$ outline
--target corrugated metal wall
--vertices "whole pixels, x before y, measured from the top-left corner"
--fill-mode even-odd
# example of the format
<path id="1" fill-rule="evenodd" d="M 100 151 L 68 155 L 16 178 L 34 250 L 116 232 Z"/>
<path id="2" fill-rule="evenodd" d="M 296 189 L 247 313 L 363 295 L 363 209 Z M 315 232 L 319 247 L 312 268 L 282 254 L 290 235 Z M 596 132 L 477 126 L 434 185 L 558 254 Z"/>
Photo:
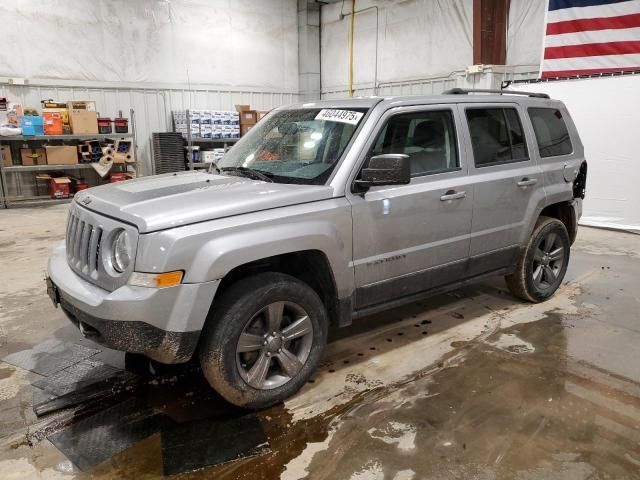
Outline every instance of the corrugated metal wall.
<path id="1" fill-rule="evenodd" d="M 40 102 L 44 99 L 53 99 L 58 101 L 77 100 L 94 100 L 101 116 L 116 117 L 120 110 L 127 118 L 132 107 L 135 112 L 135 124 L 137 139 L 137 151 L 140 175 L 151 175 L 151 132 L 172 131 L 171 111 L 190 108 L 233 109 L 235 104 L 248 104 L 258 110 L 267 110 L 283 105 L 294 103 L 298 100 L 298 93 L 239 90 L 230 90 L 211 88 L 198 88 L 190 90 L 186 88 L 147 88 L 51 85 L 32 85 L 18 86 L 4 84 L 0 86 L 0 96 L 5 97 L 11 102 L 17 102 L 26 107 L 34 107 L 40 109 Z M 35 183 L 30 174 L 8 174 L 9 191 L 11 195 L 30 196 L 35 195 Z"/>

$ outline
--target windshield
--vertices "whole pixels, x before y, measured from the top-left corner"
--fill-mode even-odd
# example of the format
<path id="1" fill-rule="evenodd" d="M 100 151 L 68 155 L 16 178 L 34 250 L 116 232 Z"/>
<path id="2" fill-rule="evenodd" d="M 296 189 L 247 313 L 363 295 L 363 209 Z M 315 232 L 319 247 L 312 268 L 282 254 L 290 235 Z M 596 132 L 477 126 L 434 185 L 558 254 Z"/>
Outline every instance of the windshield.
<path id="1" fill-rule="evenodd" d="M 227 152 L 217 166 L 223 174 L 252 174 L 257 178 L 267 178 L 274 182 L 285 183 L 321 184 L 325 183 L 368 109 L 356 108 L 347 110 L 317 109 L 293 109 L 274 112 L 256 125 L 242 140 Z"/>

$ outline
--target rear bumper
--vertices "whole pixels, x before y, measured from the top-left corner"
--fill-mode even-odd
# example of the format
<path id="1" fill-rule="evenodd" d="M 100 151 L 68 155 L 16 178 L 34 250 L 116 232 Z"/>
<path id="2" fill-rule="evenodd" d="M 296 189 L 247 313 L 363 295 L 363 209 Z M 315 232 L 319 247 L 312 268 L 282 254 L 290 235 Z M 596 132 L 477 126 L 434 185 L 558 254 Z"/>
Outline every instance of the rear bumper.
<path id="1" fill-rule="evenodd" d="M 582 198 L 575 198 L 570 204 L 572 208 L 573 212 L 573 216 L 572 220 L 573 224 L 573 228 L 570 231 L 570 241 L 572 245 L 575 241 L 576 237 L 577 237 L 578 223 L 582 215 Z"/>
<path id="2" fill-rule="evenodd" d="M 67 263 L 65 248 L 63 243 L 54 250 L 48 264 L 48 274 L 58 290 L 60 305 L 71 321 L 79 327 L 87 337 L 110 348 L 130 352 L 144 354 L 163 363 L 181 363 L 189 360 L 194 352 L 217 288 L 219 281 L 180 285 L 163 289 L 149 288 L 126 285 L 110 292 L 88 282 L 71 270 Z"/>

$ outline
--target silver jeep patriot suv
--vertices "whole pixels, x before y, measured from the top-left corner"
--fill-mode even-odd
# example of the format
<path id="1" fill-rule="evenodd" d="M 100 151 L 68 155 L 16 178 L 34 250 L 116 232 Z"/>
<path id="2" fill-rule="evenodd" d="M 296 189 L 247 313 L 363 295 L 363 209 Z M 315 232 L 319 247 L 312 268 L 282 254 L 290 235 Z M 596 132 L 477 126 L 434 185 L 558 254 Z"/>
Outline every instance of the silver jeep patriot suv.
<path id="1" fill-rule="evenodd" d="M 565 274 L 584 196 L 587 168 L 580 139 L 565 105 L 542 94 L 454 89 L 439 96 L 353 99 L 300 104 L 273 110 L 206 172 L 185 172 L 148 177 L 94 188 L 76 195 L 69 214 L 65 241 L 55 249 L 48 263 L 48 293 L 84 335 L 110 348 L 143 354 L 162 363 L 184 363 L 197 355 L 209 384 L 232 404 L 253 408 L 271 405 L 292 395 L 309 379 L 320 360 L 330 324 L 346 326 L 354 319 L 493 275 L 503 275 L 512 294 L 529 302 L 541 302 L 555 293 Z"/>

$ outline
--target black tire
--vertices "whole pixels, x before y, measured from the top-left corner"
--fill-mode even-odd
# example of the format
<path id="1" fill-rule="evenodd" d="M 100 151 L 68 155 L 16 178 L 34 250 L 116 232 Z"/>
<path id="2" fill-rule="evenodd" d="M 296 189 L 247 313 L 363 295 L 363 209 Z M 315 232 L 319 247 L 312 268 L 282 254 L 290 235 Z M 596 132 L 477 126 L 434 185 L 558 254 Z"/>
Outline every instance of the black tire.
<path id="1" fill-rule="evenodd" d="M 270 272 L 259 274 L 240 280 L 223 293 L 220 299 L 216 299 L 201 338 L 199 352 L 201 366 L 204 374 L 211 386 L 230 403 L 244 408 L 263 408 L 280 402 L 297 392 L 307 381 L 317 367 L 327 339 L 328 317 L 325 307 L 316 292 L 305 283 L 291 276 L 279 273 Z M 291 305 L 302 309 L 308 318 L 305 324 L 312 326 L 311 339 L 308 334 L 287 344 L 282 343 L 282 348 L 269 354 L 270 358 L 267 362 L 267 375 L 274 370 L 278 373 L 272 378 L 290 378 L 280 385 L 275 380 L 270 388 L 257 388 L 248 383 L 247 376 L 251 369 L 243 363 L 241 355 L 252 355 L 262 358 L 272 346 L 260 347 L 254 352 L 238 353 L 240 335 L 254 335 L 245 330 L 257 324 L 267 326 L 269 305 L 285 305 L 280 315 L 283 323 L 289 321 L 294 324 L 293 315 L 286 312 Z M 295 365 L 302 368 L 291 376 L 286 375 L 279 351 L 294 351 L 292 347 L 297 340 L 306 342 L 303 349 L 306 360 Z M 256 358 L 254 366 L 259 362 Z M 269 337 L 273 342 L 275 337 Z M 280 337 L 279 342 L 285 341 Z"/>
<path id="2" fill-rule="evenodd" d="M 562 222 L 557 219 L 541 216 L 538 220 L 529 240 L 525 248 L 521 250 L 518 256 L 515 270 L 513 274 L 505 276 L 507 286 L 513 295 L 529 302 L 538 303 L 546 300 L 552 296 L 561 284 L 566 272 L 569 260 L 571 242 L 566 228 Z M 561 247 L 563 251 L 561 260 L 551 260 L 552 256 L 548 254 L 555 252 Z M 546 248 L 551 238 L 553 238 L 550 248 Z"/>

